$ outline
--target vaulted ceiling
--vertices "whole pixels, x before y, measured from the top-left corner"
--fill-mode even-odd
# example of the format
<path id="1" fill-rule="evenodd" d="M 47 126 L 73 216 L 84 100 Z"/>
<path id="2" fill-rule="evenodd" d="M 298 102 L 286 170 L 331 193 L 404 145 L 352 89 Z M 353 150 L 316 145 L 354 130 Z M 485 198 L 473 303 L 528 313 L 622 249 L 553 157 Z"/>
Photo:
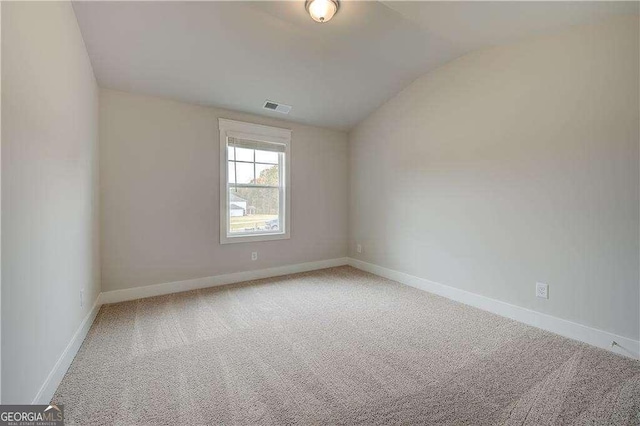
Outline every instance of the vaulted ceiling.
<path id="1" fill-rule="evenodd" d="M 350 128 L 420 75 L 470 51 L 495 45 L 514 42 L 523 37 L 555 31 L 570 25 L 593 23 L 621 14 L 638 14 L 638 2 L 407 2 L 343 1 L 337 15 L 329 23 L 319 24 L 311 20 L 301 1 L 218 2 L 133 2 L 91 1 L 74 3 L 74 8 L 99 84 L 105 87 L 288 119 L 299 122 L 346 130 Z M 266 99 L 294 106 L 287 117 L 261 107 Z"/>

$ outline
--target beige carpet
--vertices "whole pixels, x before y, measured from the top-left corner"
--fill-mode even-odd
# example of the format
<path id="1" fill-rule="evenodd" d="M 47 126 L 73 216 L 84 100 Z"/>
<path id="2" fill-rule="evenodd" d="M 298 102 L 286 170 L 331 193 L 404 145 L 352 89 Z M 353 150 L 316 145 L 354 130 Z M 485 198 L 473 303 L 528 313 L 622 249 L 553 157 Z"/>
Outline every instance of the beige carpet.
<path id="1" fill-rule="evenodd" d="M 331 269 L 103 306 L 83 345 L 55 395 L 54 402 L 64 404 L 68 424 L 160 424 L 164 425 L 229 424 L 391 424 L 520 425 L 581 424 L 613 425 L 640 424 L 640 363 L 347 267 Z"/>

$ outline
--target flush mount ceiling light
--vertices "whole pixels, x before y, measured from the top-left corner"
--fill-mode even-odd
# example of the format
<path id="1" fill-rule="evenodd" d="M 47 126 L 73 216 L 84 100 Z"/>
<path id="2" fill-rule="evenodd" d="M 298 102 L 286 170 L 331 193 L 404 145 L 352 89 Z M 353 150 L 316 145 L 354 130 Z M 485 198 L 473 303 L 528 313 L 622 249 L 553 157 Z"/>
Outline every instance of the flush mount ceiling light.
<path id="1" fill-rule="evenodd" d="M 313 20 L 320 23 L 324 23 L 330 20 L 337 12 L 339 8 L 339 0 L 306 0 L 305 4 L 305 8 L 310 15 Z"/>

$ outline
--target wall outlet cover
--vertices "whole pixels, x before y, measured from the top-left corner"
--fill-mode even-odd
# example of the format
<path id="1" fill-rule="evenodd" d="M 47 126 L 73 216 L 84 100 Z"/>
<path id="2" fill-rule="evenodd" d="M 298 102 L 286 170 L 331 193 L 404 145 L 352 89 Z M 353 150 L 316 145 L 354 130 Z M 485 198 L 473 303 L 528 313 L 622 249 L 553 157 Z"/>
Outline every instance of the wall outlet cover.
<path id="1" fill-rule="evenodd" d="M 253 261 L 257 260 L 258 256 L 258 252 L 252 252 L 251 255 L 251 260 Z"/>
<path id="2" fill-rule="evenodd" d="M 536 297 L 541 298 L 548 299 L 549 297 L 549 288 L 548 284 L 542 283 L 536 283 Z"/>

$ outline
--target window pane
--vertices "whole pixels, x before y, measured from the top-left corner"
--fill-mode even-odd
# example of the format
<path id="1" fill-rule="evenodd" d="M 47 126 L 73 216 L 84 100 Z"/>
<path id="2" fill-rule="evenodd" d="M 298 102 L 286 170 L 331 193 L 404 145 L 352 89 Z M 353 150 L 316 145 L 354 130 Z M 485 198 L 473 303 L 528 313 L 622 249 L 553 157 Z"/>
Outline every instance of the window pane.
<path id="1" fill-rule="evenodd" d="M 256 159 L 254 160 L 257 162 L 274 164 L 278 164 L 278 155 L 280 155 L 276 152 L 273 152 L 257 150 L 255 152 Z"/>
<path id="2" fill-rule="evenodd" d="M 230 228 L 230 233 L 240 233 L 255 232 L 259 233 L 272 232 L 279 232 L 279 188 L 231 188 L 229 194 L 229 206 Z"/>
<path id="3" fill-rule="evenodd" d="M 235 165 L 236 169 L 237 183 L 254 183 L 254 163 L 240 163 L 236 162 Z"/>
<path id="4" fill-rule="evenodd" d="M 228 182 L 231 183 L 235 183 L 235 165 L 236 163 L 232 161 L 229 161 L 228 164 Z"/>
<path id="5" fill-rule="evenodd" d="M 242 148 L 235 148 L 236 150 L 236 161 L 246 161 L 253 162 L 254 160 L 254 150 L 250 149 Z"/>
<path id="6" fill-rule="evenodd" d="M 234 148 L 232 147 L 227 147 L 228 155 L 227 153 L 228 158 L 226 159 L 230 160 L 234 160 L 235 159 L 234 154 Z"/>
<path id="7" fill-rule="evenodd" d="M 272 165 L 256 164 L 256 183 L 262 185 L 266 185 L 279 186 L 279 174 L 278 165 Z"/>

